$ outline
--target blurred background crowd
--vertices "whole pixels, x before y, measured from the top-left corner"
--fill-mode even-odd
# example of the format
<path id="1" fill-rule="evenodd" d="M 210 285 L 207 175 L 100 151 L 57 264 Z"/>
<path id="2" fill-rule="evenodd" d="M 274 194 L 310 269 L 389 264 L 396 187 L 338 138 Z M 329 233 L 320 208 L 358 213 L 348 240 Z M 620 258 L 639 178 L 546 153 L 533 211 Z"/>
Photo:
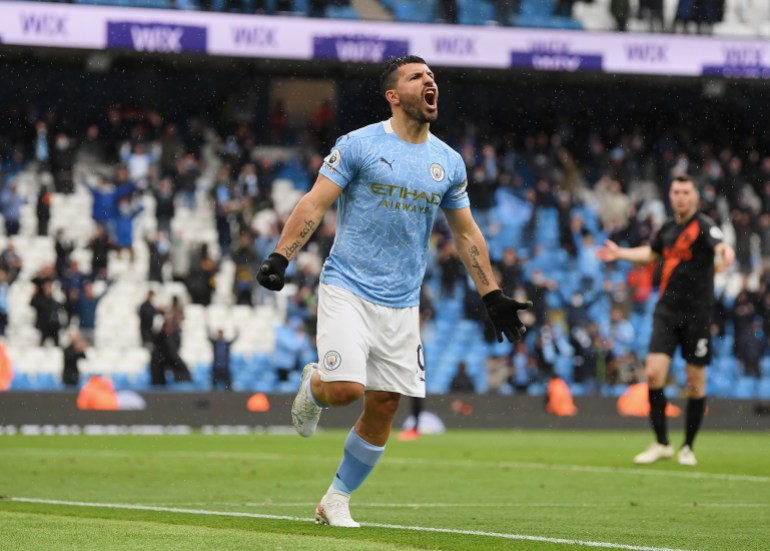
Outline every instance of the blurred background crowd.
<path id="1" fill-rule="evenodd" d="M 0 209 L 5 230 L 0 238 L 0 325 L 15 372 L 13 389 L 52 389 L 79 385 L 81 373 L 107 373 L 119 387 L 295 392 L 301 365 L 314 359 L 315 295 L 320 269 L 334 239 L 335 217 L 332 211 L 288 272 L 289 286 L 277 295 L 256 286 L 255 269 L 271 251 L 292 205 L 309 187 L 338 135 L 386 117 L 385 104 L 376 90 L 376 71 L 347 72 L 297 111 L 297 90 L 281 93 L 280 82 L 313 80 L 311 69 L 291 67 L 278 74 L 244 75 L 244 66 L 214 69 L 201 63 L 157 69 L 157 60 L 134 60 L 105 74 L 76 72 L 72 65 L 16 61 L 0 71 L 13 86 L 0 105 Z M 770 397 L 770 129 L 761 86 L 648 81 L 604 76 L 580 80 L 528 74 L 473 76 L 436 67 L 441 93 L 441 117 L 432 130 L 465 159 L 473 212 L 487 238 L 500 285 L 508 295 L 534 302 L 524 342 L 497 344 L 441 217 L 435 225 L 421 306 L 429 392 L 543 393 L 551 376 L 565 379 L 574 394 L 618 394 L 641 378 L 657 289 L 656 268 L 597 261 L 594 250 L 607 238 L 631 247 L 647 243 L 668 214 L 667 187 L 672 176 L 686 172 L 697 178 L 703 210 L 719 224 L 738 254 L 735 267 L 717 271 L 717 303 L 712 330 L 716 354 L 709 373 L 709 395 L 742 398 Z M 177 7 L 238 11 L 278 9 L 272 2 L 176 2 Z M 454 22 L 462 2 L 435 2 L 431 20 Z M 675 360 L 668 391 L 678 394 L 684 383 L 683 361 Z M 521 15 L 527 1 L 489 5 Z M 574 17 L 572 2 L 558 2 L 559 17 Z M 682 5 L 723 7 L 721 2 L 678 2 Z M 339 3 L 309 2 L 308 9 L 322 9 Z M 655 10 L 655 1 L 636 7 Z"/>

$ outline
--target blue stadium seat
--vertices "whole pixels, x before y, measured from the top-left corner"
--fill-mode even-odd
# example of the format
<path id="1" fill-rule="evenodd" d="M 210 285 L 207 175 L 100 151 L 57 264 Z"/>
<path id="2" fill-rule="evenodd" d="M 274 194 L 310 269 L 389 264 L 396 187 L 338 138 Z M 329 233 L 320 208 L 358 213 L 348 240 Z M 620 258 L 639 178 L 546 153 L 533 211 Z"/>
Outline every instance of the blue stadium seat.
<path id="1" fill-rule="evenodd" d="M 464 25 L 486 25 L 496 21 L 496 11 L 493 2 L 486 0 L 457 0 L 458 16 L 458 23 Z"/>
<path id="2" fill-rule="evenodd" d="M 352 6 L 344 6 L 328 5 L 325 9 L 325 17 L 332 19 L 357 20 L 361 18 L 358 12 Z"/>
<path id="3" fill-rule="evenodd" d="M 424 1 L 414 0 L 397 0 L 393 5 L 393 13 L 396 20 L 401 22 L 424 23 L 431 23 L 435 21 L 436 9 L 436 0 L 428 0 Z"/>

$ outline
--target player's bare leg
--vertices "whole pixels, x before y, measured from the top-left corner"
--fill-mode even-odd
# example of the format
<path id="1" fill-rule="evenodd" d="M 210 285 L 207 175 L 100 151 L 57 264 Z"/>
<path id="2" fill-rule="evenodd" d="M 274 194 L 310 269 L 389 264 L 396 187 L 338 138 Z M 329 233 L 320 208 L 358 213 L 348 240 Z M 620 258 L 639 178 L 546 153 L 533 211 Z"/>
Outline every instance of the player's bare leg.
<path id="1" fill-rule="evenodd" d="M 400 395 L 392 392 L 370 391 L 364 396 L 364 410 L 347 439 L 345 446 L 345 454 L 329 489 L 318 504 L 315 517 L 317 523 L 343 527 L 357 527 L 361 525 L 351 518 L 349 507 L 350 494 L 360 486 L 375 466 L 383 451 L 391 431 L 392 423 L 400 403 Z"/>

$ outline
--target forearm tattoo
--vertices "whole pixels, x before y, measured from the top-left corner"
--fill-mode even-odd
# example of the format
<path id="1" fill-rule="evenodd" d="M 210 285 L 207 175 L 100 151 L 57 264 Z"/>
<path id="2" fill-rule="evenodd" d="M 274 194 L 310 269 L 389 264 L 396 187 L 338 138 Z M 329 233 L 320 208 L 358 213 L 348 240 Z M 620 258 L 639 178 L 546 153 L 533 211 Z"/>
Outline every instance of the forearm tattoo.
<path id="1" fill-rule="evenodd" d="M 300 232 L 300 236 L 303 240 L 310 235 L 315 228 L 316 224 L 313 220 L 306 220 L 304 226 Z"/>
<path id="2" fill-rule="evenodd" d="M 305 220 L 304 225 L 299 233 L 300 239 L 298 239 L 289 245 L 282 248 L 282 252 L 287 259 L 291 259 L 294 254 L 301 248 L 312 233 L 316 227 L 316 223 L 312 220 Z"/>
<path id="3" fill-rule="evenodd" d="M 488 277 L 482 268 L 479 262 L 479 258 L 481 255 L 481 253 L 477 246 L 473 245 L 469 250 L 469 252 L 471 259 L 471 266 L 478 276 L 480 281 L 485 285 L 488 285 L 489 283 Z"/>

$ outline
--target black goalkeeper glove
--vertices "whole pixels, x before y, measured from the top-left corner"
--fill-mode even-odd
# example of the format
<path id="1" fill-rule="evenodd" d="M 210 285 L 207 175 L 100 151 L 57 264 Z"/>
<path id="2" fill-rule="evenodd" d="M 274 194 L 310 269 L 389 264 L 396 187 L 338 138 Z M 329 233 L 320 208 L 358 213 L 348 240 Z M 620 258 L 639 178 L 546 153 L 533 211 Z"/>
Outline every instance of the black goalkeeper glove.
<path id="1" fill-rule="evenodd" d="M 526 332 L 526 328 L 518 316 L 518 311 L 528 309 L 532 307 L 532 302 L 527 302 L 523 303 L 510 298 L 504 295 L 500 289 L 488 293 L 482 297 L 483 302 L 495 330 L 498 342 L 503 343 L 503 334 L 511 342 L 520 340 Z"/>
<path id="2" fill-rule="evenodd" d="M 285 282 L 285 272 L 289 262 L 287 258 L 278 253 L 271 253 L 268 257 L 261 265 L 257 274 L 257 279 L 259 284 L 270 290 L 277 291 L 281 290 L 284 286 Z"/>

